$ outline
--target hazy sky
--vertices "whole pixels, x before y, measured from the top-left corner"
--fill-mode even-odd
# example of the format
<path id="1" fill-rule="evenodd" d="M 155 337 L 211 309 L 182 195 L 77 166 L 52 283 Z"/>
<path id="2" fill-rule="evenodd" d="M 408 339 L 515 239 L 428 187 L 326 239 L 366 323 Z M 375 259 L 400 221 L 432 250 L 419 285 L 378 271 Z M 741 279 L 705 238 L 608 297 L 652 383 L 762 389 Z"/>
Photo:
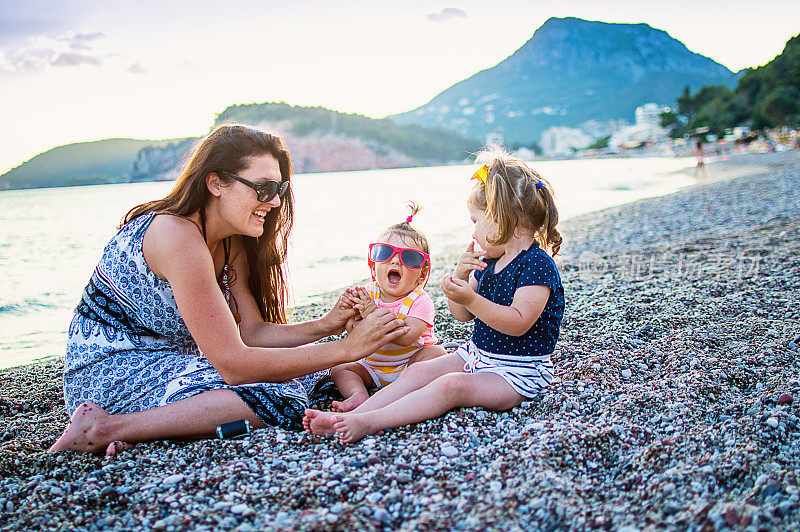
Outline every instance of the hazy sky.
<path id="1" fill-rule="evenodd" d="M 92 1 L 0 0 L 0 174 L 47 149 L 66 143 L 112 137 L 165 138 L 206 134 L 216 114 L 230 104 L 272 101 L 321 106 L 378 117 L 408 110 L 427 102 L 440 91 L 482 69 L 494 66 L 524 44 L 547 18 L 570 16 L 610 22 L 645 22 L 681 40 L 691 50 L 710 57 L 733 70 L 764 64 L 780 52 L 788 39 L 800 32 L 800 1 L 774 0 L 762 7 L 751 1 L 672 0 L 668 2 L 566 0 L 556 7 L 550 0 L 426 1 L 341 0 L 337 1 L 208 0 L 96 0 Z"/>

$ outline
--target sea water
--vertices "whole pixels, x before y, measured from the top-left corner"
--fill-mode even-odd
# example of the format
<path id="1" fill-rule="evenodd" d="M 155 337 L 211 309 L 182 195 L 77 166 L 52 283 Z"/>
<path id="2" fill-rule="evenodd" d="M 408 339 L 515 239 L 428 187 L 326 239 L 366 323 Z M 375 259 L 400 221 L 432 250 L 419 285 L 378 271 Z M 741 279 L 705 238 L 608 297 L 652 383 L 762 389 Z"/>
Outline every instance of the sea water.
<path id="1" fill-rule="evenodd" d="M 8 191 L 0 192 L 0 368 L 23 364 L 46 356 L 63 355 L 67 328 L 75 307 L 105 244 L 126 212 L 135 205 L 165 196 L 174 184 L 170 182 L 158 182 Z M 435 167 L 296 175 L 293 179 L 295 221 L 288 263 L 294 305 L 309 303 L 322 294 L 359 282 L 369 276 L 366 258 L 367 247 L 385 227 L 402 221 L 408 214 L 406 203 L 412 199 L 423 207 L 412 223 L 428 235 L 433 257 L 455 246 L 467 246 L 472 230 L 465 203 L 472 184 L 469 179 L 475 167 L 455 165 Z M 561 219 L 646 197 L 667 194 L 693 182 L 687 171 L 695 162 L 686 158 L 646 158 L 531 162 L 530 166 L 549 179 L 556 190 Z"/>

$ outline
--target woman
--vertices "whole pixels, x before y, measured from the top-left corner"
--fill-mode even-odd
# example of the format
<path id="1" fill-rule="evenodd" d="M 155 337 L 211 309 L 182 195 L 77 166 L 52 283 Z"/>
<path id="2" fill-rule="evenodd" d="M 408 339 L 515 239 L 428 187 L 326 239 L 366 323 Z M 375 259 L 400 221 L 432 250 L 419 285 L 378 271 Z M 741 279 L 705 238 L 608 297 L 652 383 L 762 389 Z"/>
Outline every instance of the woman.
<path id="1" fill-rule="evenodd" d="M 320 388 L 321 370 L 366 356 L 408 330 L 388 311 L 361 321 L 346 338 L 329 343 L 306 345 L 328 335 L 341 333 L 353 312 L 339 302 L 321 319 L 288 325 L 285 318 L 287 293 L 283 269 L 292 222 L 291 162 L 280 138 L 245 125 L 220 125 L 199 144 L 168 197 L 137 206 L 128 213 L 119 232 L 108 245 L 83 294 L 70 327 L 64 374 L 66 408 L 73 413 L 70 423 L 50 450 L 102 451 L 113 442 L 211 436 L 219 424 L 246 418 L 255 428 L 271 425 L 300 429 L 303 412 Z"/>

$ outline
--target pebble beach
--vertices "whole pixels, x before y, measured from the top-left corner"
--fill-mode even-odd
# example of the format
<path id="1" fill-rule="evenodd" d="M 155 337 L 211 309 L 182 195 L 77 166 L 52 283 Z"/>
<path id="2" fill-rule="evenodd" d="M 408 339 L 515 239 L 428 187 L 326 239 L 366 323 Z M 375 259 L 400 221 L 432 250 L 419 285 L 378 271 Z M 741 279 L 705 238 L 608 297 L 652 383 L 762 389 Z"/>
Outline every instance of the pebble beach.
<path id="1" fill-rule="evenodd" d="M 112 457 L 45 452 L 66 425 L 61 377 L 64 360 L 56 359 L 0 371 L 0 529 L 213 530 L 619 530 L 798 530 L 800 513 L 800 152 L 737 156 L 707 164 L 696 185 L 666 196 L 642 200 L 571 219 L 559 226 L 565 241 L 559 261 L 567 307 L 555 353 L 556 379 L 547 393 L 506 413 L 462 408 L 433 421 L 396 429 L 346 447 L 335 440 L 272 428 L 255 431 L 244 439 L 141 443 Z M 436 333 L 442 343 L 468 340 L 473 326 L 450 318 L 445 299 L 433 282 L 429 286 L 437 308 Z M 455 266 L 455 255 L 439 259 L 434 281 Z M 298 309 L 298 319 L 322 314 L 327 306 L 320 304 Z"/>

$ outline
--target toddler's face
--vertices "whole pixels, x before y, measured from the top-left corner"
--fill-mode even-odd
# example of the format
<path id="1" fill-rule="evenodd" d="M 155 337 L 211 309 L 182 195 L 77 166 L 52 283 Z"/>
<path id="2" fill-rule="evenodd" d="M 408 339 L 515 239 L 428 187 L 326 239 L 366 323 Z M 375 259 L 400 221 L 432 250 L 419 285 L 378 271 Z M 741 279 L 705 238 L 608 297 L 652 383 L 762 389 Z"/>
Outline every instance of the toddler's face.
<path id="1" fill-rule="evenodd" d="M 471 219 L 474 224 L 473 238 L 480 246 L 484 250 L 486 258 L 497 258 L 503 255 L 503 249 L 498 246 L 494 246 L 488 243 L 489 238 L 494 239 L 498 233 L 498 227 L 496 223 L 486 216 L 486 213 L 470 204 L 468 204 L 468 208 Z"/>
<path id="2" fill-rule="evenodd" d="M 407 295 L 419 286 L 424 280 L 429 270 L 429 264 L 425 264 L 422 268 L 418 269 L 409 268 L 402 264 L 397 252 L 389 261 L 374 263 L 373 267 L 373 275 L 381 290 L 383 302 L 391 302 Z M 384 243 L 403 248 L 409 248 L 422 251 L 417 244 L 396 234 L 389 234 L 377 242 Z"/>

